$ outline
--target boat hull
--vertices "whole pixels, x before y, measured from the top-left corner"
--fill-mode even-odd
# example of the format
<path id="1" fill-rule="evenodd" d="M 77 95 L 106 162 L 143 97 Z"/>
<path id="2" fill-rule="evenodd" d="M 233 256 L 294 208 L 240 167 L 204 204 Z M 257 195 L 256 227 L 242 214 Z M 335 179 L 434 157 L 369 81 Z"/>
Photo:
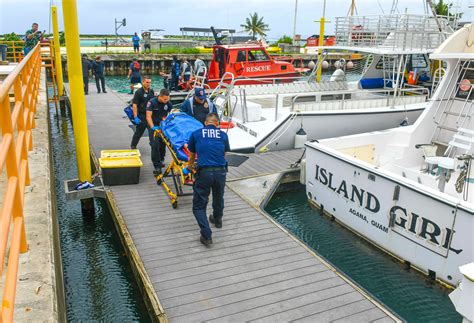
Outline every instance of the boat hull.
<path id="1" fill-rule="evenodd" d="M 343 154 L 335 152 L 317 144 L 307 145 L 306 158 L 306 191 L 308 199 L 332 215 L 340 222 L 362 237 L 371 242 L 390 254 L 414 266 L 430 276 L 455 287 L 462 277 L 457 267 L 474 261 L 474 239 L 472 234 L 474 227 L 474 214 L 472 210 L 464 208 L 452 201 L 446 200 L 416 184 L 395 175 L 391 176 L 380 173 L 377 169 L 355 161 Z M 366 147 L 367 158 L 370 161 L 370 147 Z"/>

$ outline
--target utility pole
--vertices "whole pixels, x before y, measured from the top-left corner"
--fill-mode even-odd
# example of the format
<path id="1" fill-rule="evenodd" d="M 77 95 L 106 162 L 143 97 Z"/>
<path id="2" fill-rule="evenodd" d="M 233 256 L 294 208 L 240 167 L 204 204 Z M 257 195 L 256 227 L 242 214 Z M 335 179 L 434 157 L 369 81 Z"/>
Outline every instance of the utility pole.
<path id="1" fill-rule="evenodd" d="M 123 20 L 118 20 L 115 18 L 114 17 L 115 21 L 115 34 L 116 38 L 115 40 L 115 44 L 118 44 L 119 40 L 119 38 L 124 42 L 124 40 L 121 36 L 120 38 L 118 33 L 119 27 L 126 26 L 126 18 L 121 19 Z"/>
<path id="2" fill-rule="evenodd" d="M 296 45 L 296 40 L 295 42 L 296 34 L 296 28 L 297 16 L 298 0 L 295 0 L 295 9 L 294 16 L 293 33 L 293 45 Z"/>

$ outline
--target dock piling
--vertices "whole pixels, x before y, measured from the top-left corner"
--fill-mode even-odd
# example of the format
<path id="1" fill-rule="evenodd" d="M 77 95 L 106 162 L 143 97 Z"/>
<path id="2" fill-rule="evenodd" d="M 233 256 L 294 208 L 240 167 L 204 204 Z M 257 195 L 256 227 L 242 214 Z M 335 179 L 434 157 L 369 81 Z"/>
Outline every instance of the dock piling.
<path id="1" fill-rule="evenodd" d="M 82 70 L 77 11 L 76 0 L 63 0 L 63 13 L 66 43 L 68 72 L 70 87 L 70 97 L 76 152 L 76 156 L 78 168 L 78 177 L 81 182 L 87 181 L 92 182 L 89 148 L 89 142 L 84 89 Z M 81 209 L 88 214 L 94 213 L 94 203 L 92 198 L 81 200 Z"/>

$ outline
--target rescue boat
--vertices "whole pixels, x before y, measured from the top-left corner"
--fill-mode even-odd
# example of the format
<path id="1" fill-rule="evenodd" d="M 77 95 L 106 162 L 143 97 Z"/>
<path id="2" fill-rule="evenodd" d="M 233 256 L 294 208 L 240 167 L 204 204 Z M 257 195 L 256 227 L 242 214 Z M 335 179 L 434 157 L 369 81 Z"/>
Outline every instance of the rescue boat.
<path id="1" fill-rule="evenodd" d="M 268 54 L 264 46 L 260 43 L 244 43 L 242 44 L 235 44 L 227 45 L 217 44 L 213 46 L 213 58 L 209 65 L 208 78 L 208 83 L 211 88 L 215 88 L 225 73 L 230 73 L 234 75 L 236 85 L 246 85 L 253 84 L 272 83 L 274 79 L 278 78 L 280 82 L 290 82 L 296 77 L 301 76 L 300 70 L 294 67 L 291 62 L 276 60 Z M 267 82 L 264 80 L 268 78 Z"/>

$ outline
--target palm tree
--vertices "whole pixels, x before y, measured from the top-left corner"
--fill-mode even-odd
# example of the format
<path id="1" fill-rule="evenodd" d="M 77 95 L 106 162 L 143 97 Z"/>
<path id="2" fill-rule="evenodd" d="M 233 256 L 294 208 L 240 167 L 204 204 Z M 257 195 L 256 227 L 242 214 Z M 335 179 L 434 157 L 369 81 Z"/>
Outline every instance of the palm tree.
<path id="1" fill-rule="evenodd" d="M 449 15 L 449 11 L 451 8 L 453 4 L 451 3 L 446 3 L 442 0 L 438 0 L 440 1 L 434 3 L 434 7 L 437 15 L 447 16 Z"/>
<path id="2" fill-rule="evenodd" d="M 241 24 L 240 26 L 247 32 L 251 35 L 252 35 L 252 39 L 255 40 L 255 36 L 257 35 L 262 36 L 266 36 L 266 31 L 269 31 L 268 24 L 264 23 L 263 21 L 263 17 L 259 17 L 257 13 L 256 12 L 248 15 L 250 16 L 246 18 L 245 24 Z"/>

